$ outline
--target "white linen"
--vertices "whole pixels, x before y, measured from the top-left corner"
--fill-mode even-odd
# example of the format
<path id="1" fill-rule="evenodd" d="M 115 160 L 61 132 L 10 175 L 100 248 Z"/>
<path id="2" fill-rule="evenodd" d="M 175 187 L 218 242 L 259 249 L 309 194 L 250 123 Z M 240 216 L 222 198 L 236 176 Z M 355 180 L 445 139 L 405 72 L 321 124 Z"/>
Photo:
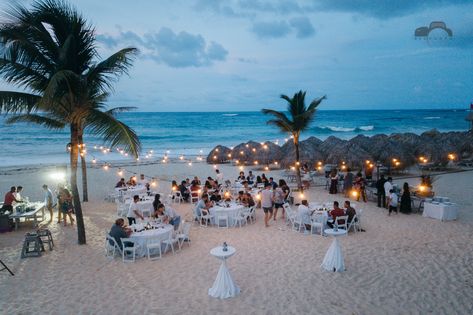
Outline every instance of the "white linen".
<path id="1" fill-rule="evenodd" d="M 229 224 L 230 226 L 234 225 L 235 221 L 235 217 L 237 216 L 238 212 L 244 209 L 244 205 L 230 204 L 230 206 L 229 207 L 221 206 L 215 206 L 210 208 L 210 214 L 213 215 L 214 224 L 218 222 L 218 216 L 228 216 L 229 220 Z"/>
<path id="2" fill-rule="evenodd" d="M 129 238 L 136 244 L 140 246 L 136 250 L 136 255 L 139 257 L 144 257 L 147 253 L 147 249 L 146 247 L 147 243 L 152 242 L 163 241 L 169 239 L 170 233 L 174 229 L 172 225 L 166 224 L 168 225 L 160 225 L 157 229 L 147 230 L 140 232 L 135 232 L 131 234 Z"/>
<path id="3" fill-rule="evenodd" d="M 425 202 L 424 207 L 423 216 L 437 219 L 442 221 L 455 220 L 457 219 L 458 206 L 453 203 L 441 203 L 435 204 L 431 202 Z"/>
<path id="4" fill-rule="evenodd" d="M 321 267 L 328 271 L 334 271 L 341 272 L 345 271 L 344 260 L 342 251 L 337 237 L 339 236 L 346 235 L 346 231 L 342 230 L 335 231 L 332 229 L 326 229 L 324 231 L 326 235 L 334 236 L 334 239 L 327 252 L 322 262 Z"/>
<path id="5" fill-rule="evenodd" d="M 138 201 L 140 202 L 136 203 L 136 207 L 141 214 L 143 214 L 143 212 L 149 212 L 151 215 L 154 211 L 153 204 L 153 200 L 149 200 Z M 129 200 L 124 203 L 129 207 L 132 203 L 134 202 L 130 200 Z M 131 216 L 134 217 L 136 216 Z"/>
<path id="6" fill-rule="evenodd" d="M 221 260 L 222 262 L 219 269 L 217 276 L 214 282 L 212 287 L 208 289 L 208 294 L 213 297 L 222 299 L 234 297 L 240 293 L 240 289 L 234 282 L 228 269 L 226 265 L 226 260 L 234 254 L 235 254 L 236 250 L 234 247 L 230 246 L 227 247 L 228 251 L 224 252 L 222 246 L 218 246 L 210 251 L 211 255 Z"/>

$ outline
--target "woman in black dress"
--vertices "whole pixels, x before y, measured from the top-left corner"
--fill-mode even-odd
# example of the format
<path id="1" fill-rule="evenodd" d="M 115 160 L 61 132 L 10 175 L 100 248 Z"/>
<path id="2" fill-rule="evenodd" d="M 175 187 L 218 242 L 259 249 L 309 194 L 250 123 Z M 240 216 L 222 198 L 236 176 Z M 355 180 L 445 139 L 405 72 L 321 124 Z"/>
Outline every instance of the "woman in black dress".
<path id="1" fill-rule="evenodd" d="M 406 214 L 410 214 L 412 210 L 411 207 L 411 200 L 409 186 L 407 182 L 405 182 L 403 186 L 403 192 L 401 197 L 400 212 Z"/>
<path id="2" fill-rule="evenodd" d="M 338 179 L 338 175 L 336 170 L 334 168 L 331 172 L 330 177 L 330 182 L 329 193 L 332 194 L 337 194 Z"/>

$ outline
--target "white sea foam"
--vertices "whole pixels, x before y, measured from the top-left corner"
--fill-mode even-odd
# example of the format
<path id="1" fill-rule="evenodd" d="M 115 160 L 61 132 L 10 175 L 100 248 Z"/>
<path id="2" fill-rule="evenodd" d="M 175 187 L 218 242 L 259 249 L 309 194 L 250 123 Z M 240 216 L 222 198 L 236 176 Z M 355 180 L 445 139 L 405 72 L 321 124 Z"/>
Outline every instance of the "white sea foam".
<path id="1" fill-rule="evenodd" d="M 238 114 L 222 114 L 222 116 L 228 116 L 229 117 L 238 116 Z"/>
<path id="2" fill-rule="evenodd" d="M 373 125 L 370 125 L 366 126 L 360 126 L 359 129 L 365 131 L 369 131 L 374 130 L 374 126 Z"/>
<path id="3" fill-rule="evenodd" d="M 429 116 L 427 117 L 422 118 L 426 120 L 440 119 L 442 117 L 436 116 Z"/>
<path id="4" fill-rule="evenodd" d="M 337 132 L 349 132 L 354 131 L 357 129 L 355 128 L 340 127 L 334 126 L 329 126 L 325 127 L 321 127 L 324 128 L 329 129 L 329 130 Z"/>

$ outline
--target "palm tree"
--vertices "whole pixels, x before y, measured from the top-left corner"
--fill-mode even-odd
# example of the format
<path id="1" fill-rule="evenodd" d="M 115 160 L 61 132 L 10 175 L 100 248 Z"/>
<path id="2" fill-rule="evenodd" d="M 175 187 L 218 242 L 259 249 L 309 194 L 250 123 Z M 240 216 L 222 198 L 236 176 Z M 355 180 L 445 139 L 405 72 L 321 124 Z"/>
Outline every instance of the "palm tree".
<path id="1" fill-rule="evenodd" d="M 107 145 L 114 146 L 119 144 L 123 146 L 125 151 L 137 156 L 140 149 L 140 142 L 134 131 L 117 119 L 115 115 L 120 109 L 105 111 L 105 102 L 112 90 L 112 82 L 129 69 L 133 57 L 138 51 L 134 48 L 123 49 L 104 60 L 97 63 L 94 59 L 97 55 L 93 30 L 76 10 L 60 0 L 42 0 L 33 3 L 31 11 L 18 4 L 13 6 L 5 16 L 7 22 L 0 24 L 0 73 L 6 81 L 23 91 L 0 91 L 0 112 L 16 114 L 7 120 L 11 123 L 20 121 L 39 124 L 48 128 L 57 129 L 66 127 L 70 128 L 70 142 L 71 146 L 70 157 L 71 176 L 70 180 L 76 214 L 79 244 L 86 244 L 85 231 L 79 194 L 77 187 L 77 169 L 79 150 L 78 146 L 86 130 L 92 134 L 100 136 Z"/>
<path id="2" fill-rule="evenodd" d="M 317 108 L 326 97 L 324 96 L 313 100 L 307 108 L 305 104 L 305 98 L 306 92 L 299 91 L 291 98 L 285 95 L 281 95 L 281 98 L 287 101 L 287 111 L 290 115 L 290 119 L 285 112 L 281 112 L 269 109 L 262 109 L 262 113 L 272 115 L 275 119 L 268 120 L 266 124 L 277 126 L 283 133 L 290 133 L 292 136 L 295 148 L 296 159 L 295 163 L 297 183 L 299 190 L 303 190 L 300 171 L 299 140 L 301 132 L 309 128 L 310 123 L 313 121 Z"/>

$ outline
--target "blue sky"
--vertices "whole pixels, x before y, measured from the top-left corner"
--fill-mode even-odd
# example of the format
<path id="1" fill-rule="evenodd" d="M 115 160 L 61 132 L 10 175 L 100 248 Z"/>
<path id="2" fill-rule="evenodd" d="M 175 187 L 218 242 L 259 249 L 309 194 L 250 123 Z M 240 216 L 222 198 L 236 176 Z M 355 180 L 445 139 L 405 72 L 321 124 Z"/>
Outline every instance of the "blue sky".
<path id="1" fill-rule="evenodd" d="M 332 0 L 304 1 L 226 0 L 124 1 L 77 0 L 72 2 L 96 28 L 100 54 L 104 57 L 123 47 L 136 46 L 141 52 L 128 76 L 117 82 L 115 93 L 110 100 L 110 106 L 136 106 L 142 111 L 235 111 L 258 110 L 264 107 L 283 109 L 285 105 L 278 95 L 283 94 L 291 95 L 301 89 L 306 91 L 310 99 L 323 95 L 328 97 L 320 109 L 466 108 L 473 99 L 473 1 L 447 0 L 402 1 Z M 413 33 L 417 27 L 428 26 L 433 21 L 443 21 L 453 31 L 454 37 L 448 40 L 416 40 Z M 432 37 L 444 37 L 442 29 L 431 32 Z"/>

